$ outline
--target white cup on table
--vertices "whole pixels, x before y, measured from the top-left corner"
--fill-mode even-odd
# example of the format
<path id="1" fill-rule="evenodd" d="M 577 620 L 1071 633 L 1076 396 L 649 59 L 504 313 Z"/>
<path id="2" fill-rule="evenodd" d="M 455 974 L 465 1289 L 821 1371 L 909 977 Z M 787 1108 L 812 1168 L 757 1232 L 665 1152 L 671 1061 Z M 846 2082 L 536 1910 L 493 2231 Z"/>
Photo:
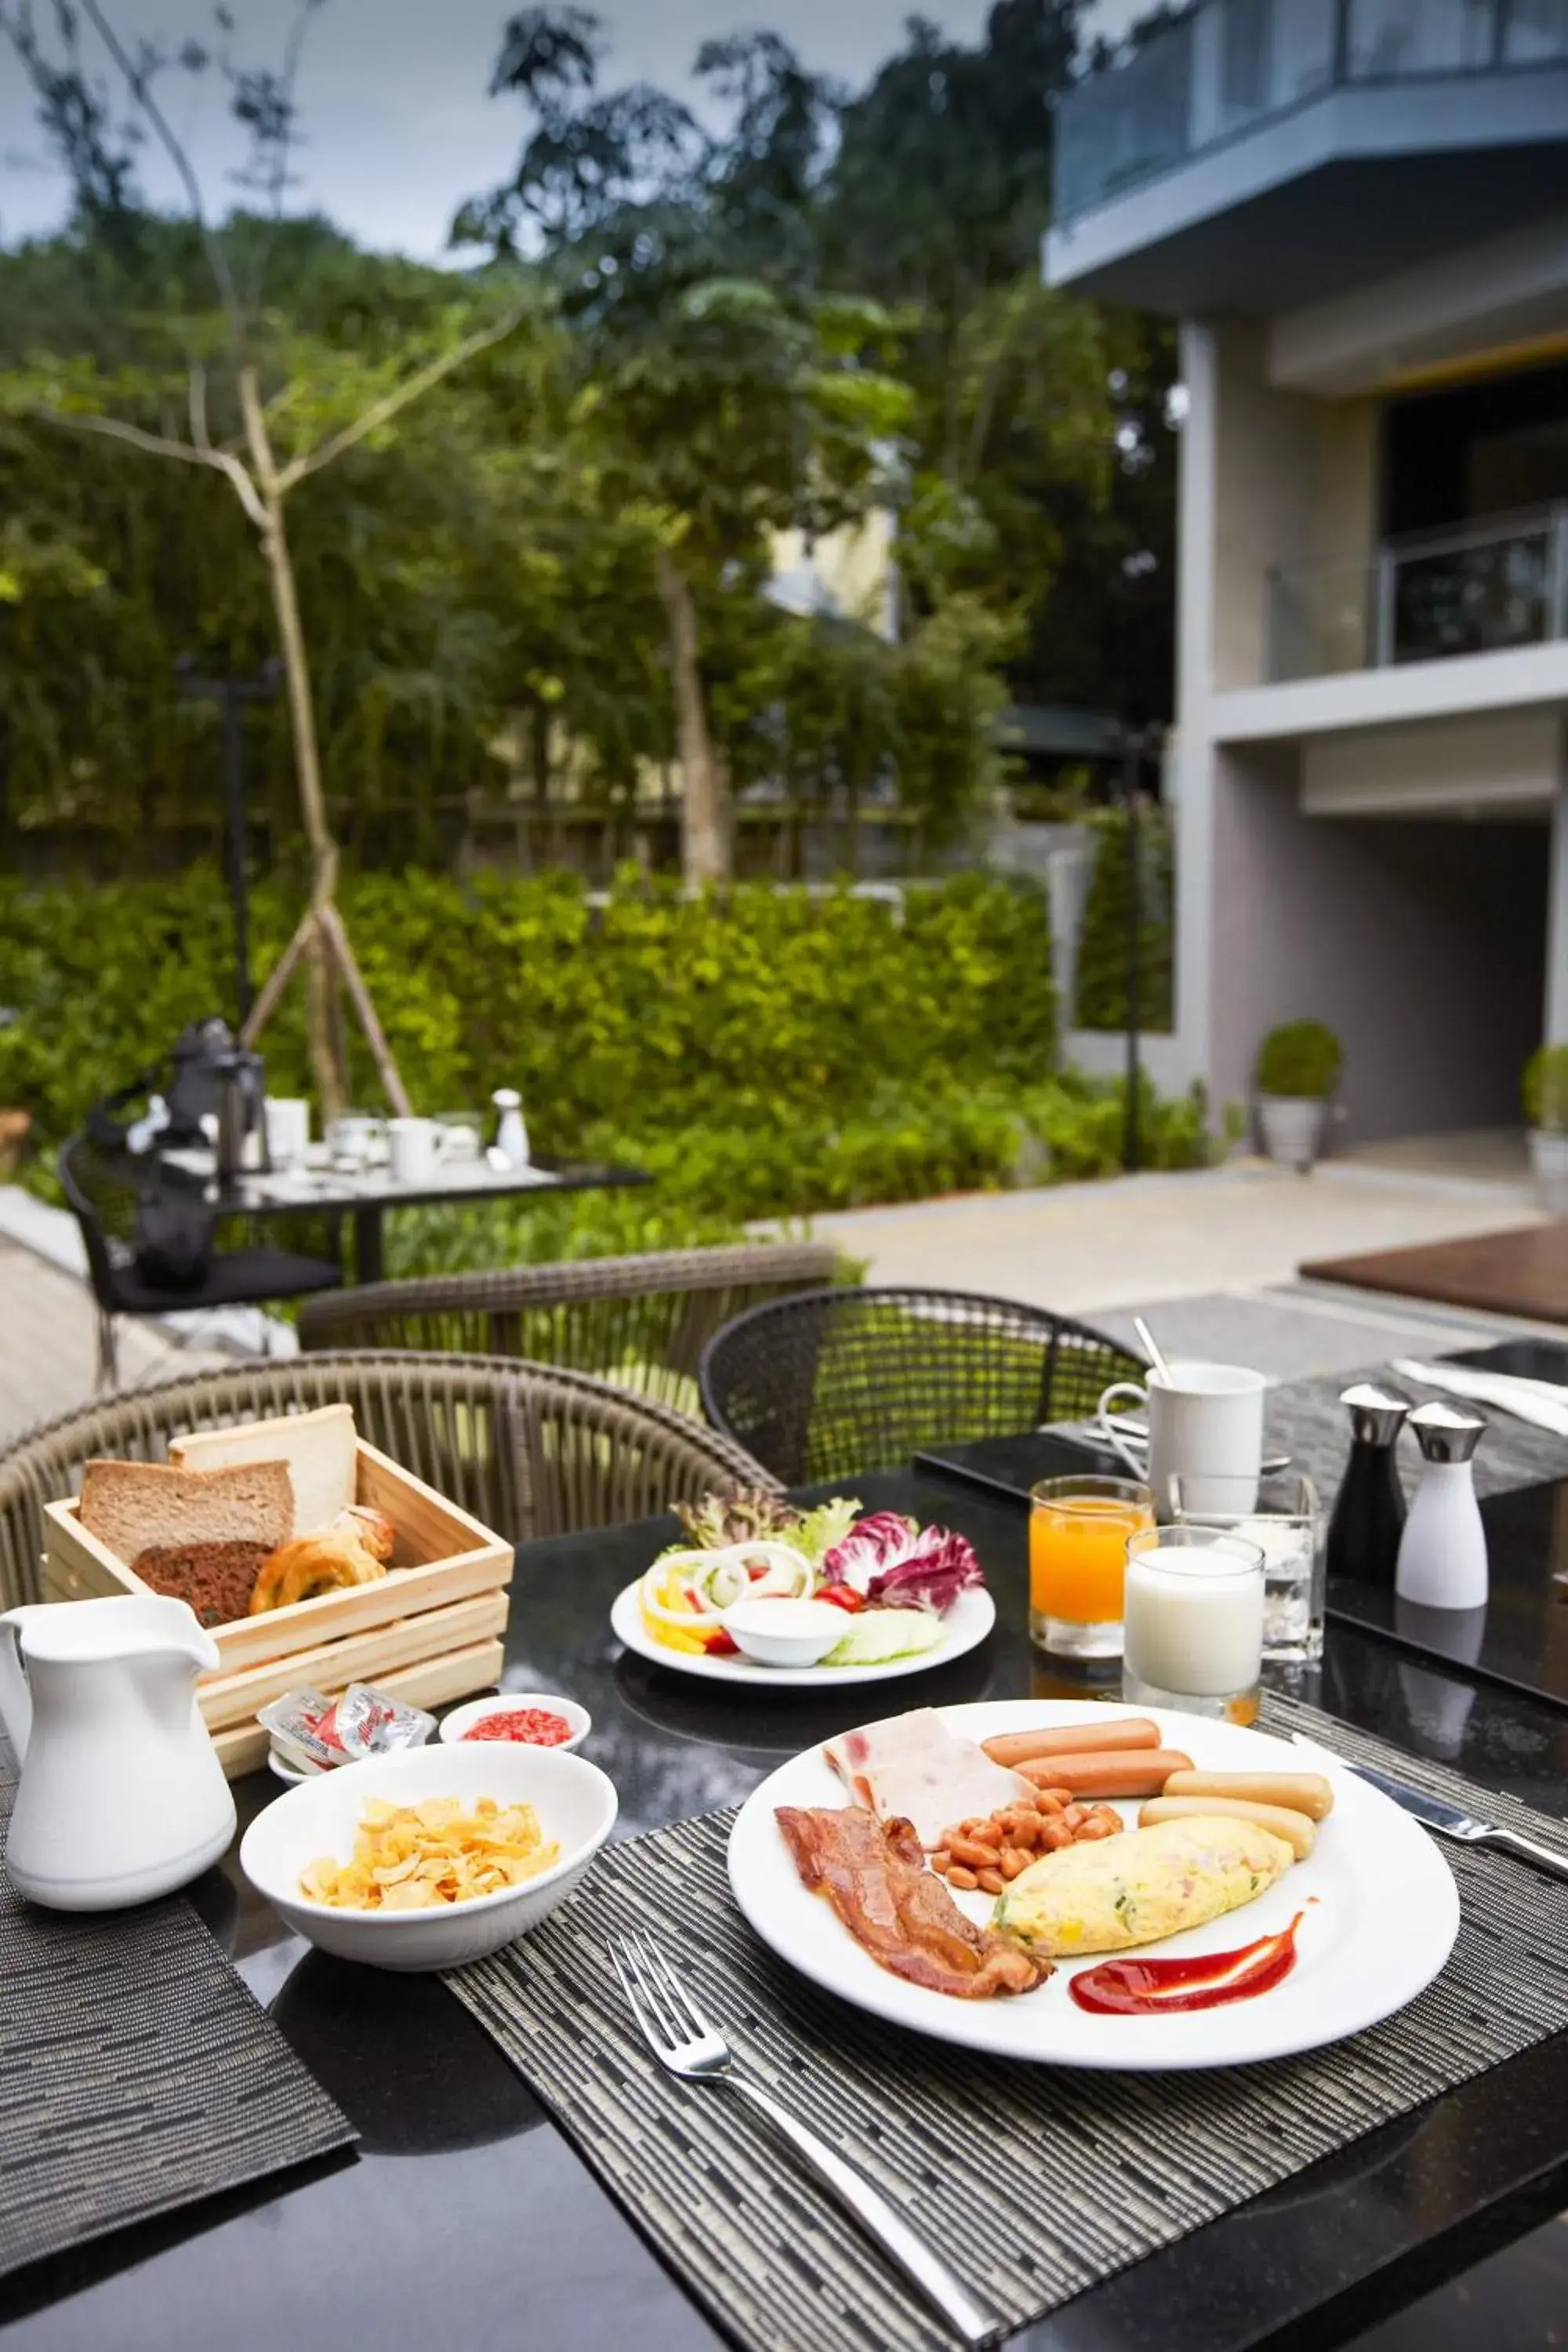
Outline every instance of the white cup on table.
<path id="1" fill-rule="evenodd" d="M 430 1118 L 410 1116 L 390 1118 L 386 1127 L 389 1172 L 394 1181 L 412 1185 L 430 1182 L 446 1153 L 447 1132 Z"/>
<path id="2" fill-rule="evenodd" d="M 268 1160 L 275 1170 L 282 1171 L 304 1165 L 310 1142 L 310 1106 L 308 1099 L 267 1097 L 264 1107 L 265 1131 Z"/>
<path id="3" fill-rule="evenodd" d="M 1172 1479 L 1182 1477 L 1184 1507 L 1196 1512 L 1233 1508 L 1237 1481 L 1259 1480 L 1263 1455 L 1263 1409 L 1268 1382 L 1263 1375 L 1245 1367 L 1176 1360 L 1164 1371 L 1151 1370 L 1144 1383 L 1119 1381 L 1100 1396 L 1098 1418 L 1107 1444 L 1153 1493 L 1156 1513 L 1163 1519 L 1173 1513 Z M 1119 1400 L 1128 1400 L 1147 1412 L 1147 1437 L 1123 1433 L 1112 1424 Z M 1205 1477 L 1219 1482 L 1211 1495 L 1205 1490 Z"/>

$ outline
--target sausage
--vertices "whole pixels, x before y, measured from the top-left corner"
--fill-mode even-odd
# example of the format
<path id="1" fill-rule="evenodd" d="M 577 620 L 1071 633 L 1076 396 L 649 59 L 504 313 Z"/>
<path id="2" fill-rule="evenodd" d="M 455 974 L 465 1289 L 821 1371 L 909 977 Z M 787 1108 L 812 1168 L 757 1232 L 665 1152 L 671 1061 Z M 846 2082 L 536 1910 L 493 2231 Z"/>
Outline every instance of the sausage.
<path id="1" fill-rule="evenodd" d="M 1332 1810 L 1333 1795 L 1330 1782 L 1321 1775 L 1258 1772 L 1196 1771 L 1173 1775 L 1163 1793 L 1168 1796 L 1234 1797 L 1247 1801 L 1287 1808 L 1320 1822 Z"/>
<path id="2" fill-rule="evenodd" d="M 1030 1780 L 1041 1775 L 1044 1784 L 1069 1791 L 1073 1798 L 1146 1797 L 1160 1794 L 1172 1773 L 1193 1770 L 1192 1759 L 1184 1753 L 1157 1748 L 1059 1755 L 1016 1768 Z"/>
<path id="3" fill-rule="evenodd" d="M 1172 1820 L 1198 1817 L 1245 1818 L 1289 1843 L 1296 1860 L 1305 1859 L 1312 1851 L 1316 1834 L 1315 1823 L 1301 1812 L 1263 1802 L 1249 1801 L 1237 1797 L 1192 1795 L 1157 1798 L 1142 1806 L 1139 1816 L 1140 1828 Z"/>
<path id="4" fill-rule="evenodd" d="M 1077 1723 L 1071 1726 L 996 1736 L 982 1743 L 984 1752 L 996 1763 L 1014 1769 L 1047 1757 L 1061 1754 L 1077 1757 L 1104 1749 L 1119 1751 L 1160 1748 L 1160 1733 L 1154 1722 L 1142 1718 L 1112 1718 L 1101 1724 Z M 1039 1785 L 1049 1787 L 1056 1784 L 1047 1780 Z"/>

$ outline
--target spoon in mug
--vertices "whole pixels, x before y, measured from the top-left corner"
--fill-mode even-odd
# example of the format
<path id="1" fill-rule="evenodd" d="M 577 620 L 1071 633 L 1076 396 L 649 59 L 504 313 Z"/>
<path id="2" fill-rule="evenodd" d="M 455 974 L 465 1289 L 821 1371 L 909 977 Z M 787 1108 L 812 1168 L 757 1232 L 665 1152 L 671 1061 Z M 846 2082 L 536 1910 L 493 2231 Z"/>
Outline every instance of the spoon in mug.
<path id="1" fill-rule="evenodd" d="M 1152 1365 L 1168 1382 L 1171 1377 L 1169 1365 L 1147 1324 L 1141 1316 L 1134 1315 L 1132 1320 L 1134 1330 Z"/>

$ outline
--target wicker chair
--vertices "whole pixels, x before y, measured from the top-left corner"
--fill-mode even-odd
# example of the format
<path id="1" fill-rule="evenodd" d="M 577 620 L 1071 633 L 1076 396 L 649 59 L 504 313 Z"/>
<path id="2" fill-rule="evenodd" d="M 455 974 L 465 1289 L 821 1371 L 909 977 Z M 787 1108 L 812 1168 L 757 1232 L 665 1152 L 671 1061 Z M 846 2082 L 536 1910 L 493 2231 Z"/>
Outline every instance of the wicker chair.
<path id="1" fill-rule="evenodd" d="M 39 1598 L 45 1504 L 78 1491 L 83 1461 L 100 1455 L 158 1460 L 173 1436 L 342 1400 L 352 1403 L 361 1435 L 494 1528 L 520 1541 L 641 1518 L 713 1488 L 775 1483 L 748 1454 L 720 1434 L 665 1408 L 574 1372 L 490 1358 L 365 1352 L 250 1364 L 242 1370 L 184 1378 L 111 1398 L 40 1426 L 0 1459 L 0 1608 Z"/>
<path id="2" fill-rule="evenodd" d="M 866 1288 L 825 1290 L 757 1307 L 714 1336 L 700 1367 L 702 1403 L 712 1424 L 755 1454 L 786 1486 L 837 1479 L 863 1471 L 903 1465 L 917 1449 L 1028 1431 L 1045 1423 L 1091 1414 L 1105 1386 L 1145 1370 L 1140 1360 L 1100 1334 L 1038 1307 L 942 1289 Z"/>
<path id="3" fill-rule="evenodd" d="M 684 1250 L 375 1284 L 312 1298 L 300 1308 L 298 1328 L 302 1349 L 400 1348 L 518 1357 L 586 1371 L 696 1415 L 698 1370 L 704 1346 L 731 1318 L 766 1299 L 816 1288 L 833 1280 L 837 1255 L 831 1244 L 785 1243 Z"/>

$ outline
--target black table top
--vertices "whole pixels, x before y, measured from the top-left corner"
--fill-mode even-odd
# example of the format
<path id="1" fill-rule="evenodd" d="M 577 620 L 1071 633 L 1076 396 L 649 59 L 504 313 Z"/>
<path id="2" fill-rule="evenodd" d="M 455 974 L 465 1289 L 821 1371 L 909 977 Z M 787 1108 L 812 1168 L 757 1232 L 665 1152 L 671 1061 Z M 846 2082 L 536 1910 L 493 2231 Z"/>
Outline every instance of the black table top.
<path id="1" fill-rule="evenodd" d="M 549 1196 L 560 1192 L 643 1185 L 652 1181 L 645 1171 L 606 1163 L 541 1157 L 521 1169 L 492 1170 L 484 1159 L 436 1170 L 427 1182 L 407 1182 L 395 1178 L 384 1164 L 352 1172 L 328 1165 L 308 1167 L 297 1174 L 244 1173 L 226 1185 L 198 1178 L 208 1202 L 220 1214 L 256 1217 L 314 1212 L 363 1213 L 438 1204 L 456 1205 L 530 1193 Z"/>
<path id="2" fill-rule="evenodd" d="M 18 2352 L 153 2352 L 220 2344 L 226 2352 L 277 2352 L 291 2344 L 524 2346 L 536 2352 L 636 2341 L 639 2352 L 709 2352 L 720 2342 L 479 2029 L 436 1979 L 380 1975 L 308 1951 L 239 1881 L 233 1853 L 195 1890 L 200 1908 L 292 2043 L 363 2133 L 358 2158 L 38 2267 L 0 2288 L 0 2317 Z M 1346 2151 L 1084 2296 L 1014 2341 L 1034 2352 L 1289 2352 L 1336 2346 L 1568 2203 L 1568 2032 Z M 507 1650 L 510 1687 L 563 1689 L 588 1705 L 595 1722 L 585 1750 L 617 1781 L 626 1835 L 742 1797 L 783 1759 L 864 1715 L 865 1693 L 725 1692 L 622 1654 L 606 1623 L 609 1601 L 668 1538 L 673 1522 L 659 1521 L 521 1549 Z M 1348 1631 L 1331 1629 L 1325 1667 L 1292 1685 L 1332 1709 L 1557 1814 L 1568 1811 L 1568 1714 L 1443 1673 Z M 868 1507 L 900 1507 L 962 1528 L 976 1542 L 999 1607 L 996 1633 L 971 1656 L 899 1686 L 911 1705 L 1068 1692 L 1026 1639 L 1026 1521 L 1019 1507 L 930 1475 L 889 1474 L 848 1482 Z M 242 1826 L 279 1786 L 258 1775 L 237 1788 Z M 1542 2289 L 1542 2343 L 1552 2315 L 1550 2278 Z"/>

